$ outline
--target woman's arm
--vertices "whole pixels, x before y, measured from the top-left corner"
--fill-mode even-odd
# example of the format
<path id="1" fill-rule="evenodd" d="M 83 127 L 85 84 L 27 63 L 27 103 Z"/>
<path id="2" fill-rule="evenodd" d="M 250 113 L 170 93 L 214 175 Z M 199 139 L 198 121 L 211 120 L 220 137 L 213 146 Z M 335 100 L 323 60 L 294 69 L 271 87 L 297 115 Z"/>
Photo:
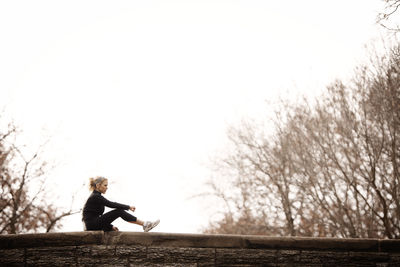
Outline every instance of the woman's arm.
<path id="1" fill-rule="evenodd" d="M 98 201 L 103 205 L 112 208 L 122 209 L 127 210 L 131 208 L 129 205 L 121 204 L 122 203 L 113 202 L 108 200 L 104 197 L 102 195 L 98 195 Z"/>

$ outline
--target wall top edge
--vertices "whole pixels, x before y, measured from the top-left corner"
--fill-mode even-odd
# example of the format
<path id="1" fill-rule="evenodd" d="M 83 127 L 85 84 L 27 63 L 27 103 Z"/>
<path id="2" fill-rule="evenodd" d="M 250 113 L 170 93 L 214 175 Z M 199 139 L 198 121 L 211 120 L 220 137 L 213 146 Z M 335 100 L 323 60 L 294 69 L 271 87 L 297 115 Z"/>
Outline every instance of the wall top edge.
<path id="1" fill-rule="evenodd" d="M 164 233 L 154 232 L 150 233 L 136 232 L 116 232 L 89 231 L 85 232 L 63 232 L 9 235 L 0 235 L 0 249 L 7 249 L 37 247 L 84 246 L 86 245 L 129 246 L 165 247 L 226 248 L 251 249 L 278 249 L 311 250 L 350 251 L 391 252 L 400 252 L 400 240 L 376 239 L 352 239 L 330 238 L 292 237 L 257 236 L 247 235 L 227 235 L 172 233 Z"/>

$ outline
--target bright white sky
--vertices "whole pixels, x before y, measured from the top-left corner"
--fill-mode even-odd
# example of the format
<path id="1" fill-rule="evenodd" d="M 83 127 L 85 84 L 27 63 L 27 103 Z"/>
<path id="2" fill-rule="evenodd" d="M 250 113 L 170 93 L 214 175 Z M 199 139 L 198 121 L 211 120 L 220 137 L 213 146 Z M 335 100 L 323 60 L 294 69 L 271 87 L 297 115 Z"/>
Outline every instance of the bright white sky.
<path id="1" fill-rule="evenodd" d="M 0 1 L 0 105 L 7 105 L 7 112 L 25 132 L 25 142 L 33 146 L 44 141 L 48 135 L 54 135 L 47 149 L 49 160 L 62 162 L 51 175 L 51 183 L 56 186 L 60 204 L 68 206 L 72 193 L 77 191 L 75 208 L 81 208 L 89 193 L 83 186 L 90 176 L 102 175 L 110 178 L 110 188 L 105 196 L 111 200 L 137 206 L 136 215 L 142 219 L 161 218 L 161 225 L 155 230 L 165 232 L 199 232 L 213 214 L 203 199 L 189 199 L 193 195 L 204 191 L 203 185 L 209 177 L 209 171 L 204 165 L 216 152 L 224 147 L 226 126 L 248 116 L 267 116 L 265 100 L 272 101 L 279 96 L 313 95 L 323 90 L 325 85 L 337 78 L 347 77 L 364 55 L 364 46 L 379 35 L 375 19 L 382 6 L 381 0 L 297 1 L 213 0 L 79 1 Z M 64 220 L 63 231 L 78 231 L 82 229 L 79 215 Z M 138 227 L 119 221 L 117 224 L 122 231 L 140 231 Z"/>

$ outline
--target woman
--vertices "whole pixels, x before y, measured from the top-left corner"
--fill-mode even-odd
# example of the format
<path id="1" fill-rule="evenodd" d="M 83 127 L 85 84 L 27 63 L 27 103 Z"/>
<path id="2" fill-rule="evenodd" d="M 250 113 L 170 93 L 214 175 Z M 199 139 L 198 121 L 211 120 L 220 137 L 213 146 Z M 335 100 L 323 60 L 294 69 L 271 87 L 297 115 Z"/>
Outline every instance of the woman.
<path id="1" fill-rule="evenodd" d="M 90 182 L 89 187 L 92 193 L 87 200 L 84 206 L 82 215 L 84 215 L 82 219 L 85 226 L 85 230 L 119 231 L 117 230 L 119 229 L 111 224 L 115 219 L 120 218 L 130 223 L 139 225 L 143 227 L 144 232 L 148 232 L 159 224 L 160 220 L 152 222 L 148 221 L 145 222 L 137 219 L 136 217 L 130 214 L 126 210 L 135 211 L 135 207 L 109 201 L 101 195 L 105 194 L 108 188 L 108 180 L 103 177 L 97 177 L 95 178 L 90 178 Z M 115 209 L 111 211 L 103 214 L 105 206 Z"/>

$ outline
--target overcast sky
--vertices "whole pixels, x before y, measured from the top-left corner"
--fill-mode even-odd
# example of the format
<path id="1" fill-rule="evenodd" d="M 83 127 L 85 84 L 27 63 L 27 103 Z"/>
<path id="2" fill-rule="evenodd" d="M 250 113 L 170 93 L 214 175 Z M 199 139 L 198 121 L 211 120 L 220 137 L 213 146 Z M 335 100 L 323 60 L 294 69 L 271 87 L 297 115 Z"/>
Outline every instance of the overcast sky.
<path id="1" fill-rule="evenodd" d="M 43 142 L 47 136 L 52 136 L 46 156 L 60 164 L 50 176 L 59 204 L 68 206 L 72 193 L 76 191 L 75 208 L 80 209 L 90 192 L 83 186 L 91 176 L 101 175 L 109 177 L 110 187 L 105 196 L 111 200 L 137 206 L 137 217 L 145 220 L 160 218 L 162 223 L 155 231 L 170 232 L 199 232 L 213 214 L 205 200 L 189 198 L 203 191 L 209 172 L 205 165 L 216 152 L 222 150 L 226 142 L 225 131 L 229 124 L 236 123 L 244 117 L 259 117 L 267 115 L 266 101 L 272 102 L 280 96 L 315 95 L 336 78 L 347 78 L 355 66 L 364 59 L 366 45 L 382 34 L 375 22 L 382 0 L 297 1 L 211 0 L 81 1 L 0 1 L 0 104 L 7 107 L 7 113 L 24 131 L 24 141 L 33 147 Z M 63 231 L 78 231 L 82 229 L 79 214 L 64 221 Z M 122 231 L 139 231 L 138 227 L 119 221 L 117 225 Z"/>

